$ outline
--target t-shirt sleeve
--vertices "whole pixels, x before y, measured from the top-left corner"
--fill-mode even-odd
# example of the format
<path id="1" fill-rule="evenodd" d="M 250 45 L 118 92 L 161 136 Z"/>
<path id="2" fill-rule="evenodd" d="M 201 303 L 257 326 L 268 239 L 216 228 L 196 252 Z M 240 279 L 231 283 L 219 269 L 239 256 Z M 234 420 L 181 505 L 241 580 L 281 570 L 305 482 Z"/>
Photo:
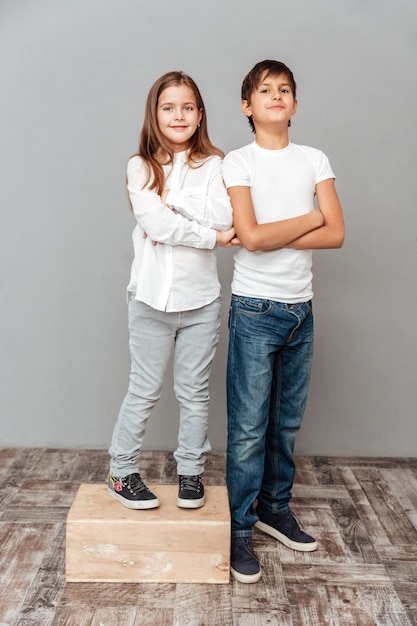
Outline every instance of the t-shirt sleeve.
<path id="1" fill-rule="evenodd" d="M 335 174 L 334 174 L 332 169 L 328 158 L 324 152 L 317 150 L 316 175 L 316 184 L 331 178 L 335 178 Z"/>
<path id="2" fill-rule="evenodd" d="M 248 165 L 242 154 L 237 151 L 233 151 L 226 155 L 223 161 L 223 177 L 226 187 L 227 188 L 237 186 L 251 186 L 251 178 Z"/>

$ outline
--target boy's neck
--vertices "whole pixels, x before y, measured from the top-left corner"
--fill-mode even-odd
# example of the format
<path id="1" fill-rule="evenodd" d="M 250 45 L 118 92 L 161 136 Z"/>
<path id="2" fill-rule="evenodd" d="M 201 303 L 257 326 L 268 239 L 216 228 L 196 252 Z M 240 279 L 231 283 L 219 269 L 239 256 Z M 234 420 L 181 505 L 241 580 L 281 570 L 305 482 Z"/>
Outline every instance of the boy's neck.
<path id="1" fill-rule="evenodd" d="M 271 132 L 270 129 L 256 128 L 256 137 L 255 142 L 261 147 L 265 149 L 274 150 L 278 150 L 286 148 L 289 144 L 288 126 L 282 131 Z"/>

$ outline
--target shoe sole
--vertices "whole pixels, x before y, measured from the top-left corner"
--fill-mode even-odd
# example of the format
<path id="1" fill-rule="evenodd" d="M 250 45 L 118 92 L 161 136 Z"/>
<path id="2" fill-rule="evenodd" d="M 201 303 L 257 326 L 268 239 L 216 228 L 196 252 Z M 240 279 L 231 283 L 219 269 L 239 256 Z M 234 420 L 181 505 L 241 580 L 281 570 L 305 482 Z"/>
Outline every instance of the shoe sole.
<path id="1" fill-rule="evenodd" d="M 126 507 L 130 509 L 138 510 L 142 510 L 151 509 L 159 507 L 159 500 L 156 498 L 151 500 L 135 501 L 130 501 L 124 498 L 113 491 L 108 487 L 107 489 L 108 495 L 109 495 L 116 500 Z"/>
<path id="2" fill-rule="evenodd" d="M 194 509 L 199 508 L 203 506 L 205 502 L 205 497 L 198 499 L 184 499 L 178 498 L 177 501 L 177 506 L 181 508 L 190 509 Z"/>
<path id="3" fill-rule="evenodd" d="M 249 584 L 255 583 L 259 581 L 261 577 L 261 570 L 258 572 L 254 574 L 250 575 L 243 574 L 235 570 L 234 570 L 231 566 L 230 571 L 232 575 L 237 581 L 242 583 Z"/>
<path id="4" fill-rule="evenodd" d="M 274 528 L 261 521 L 257 521 L 255 524 L 256 527 L 267 534 L 268 534 L 276 539 L 286 546 L 296 551 L 307 552 L 311 552 L 316 550 L 318 546 L 316 541 L 309 543 L 304 543 L 296 542 L 290 539 L 286 536 Z"/>

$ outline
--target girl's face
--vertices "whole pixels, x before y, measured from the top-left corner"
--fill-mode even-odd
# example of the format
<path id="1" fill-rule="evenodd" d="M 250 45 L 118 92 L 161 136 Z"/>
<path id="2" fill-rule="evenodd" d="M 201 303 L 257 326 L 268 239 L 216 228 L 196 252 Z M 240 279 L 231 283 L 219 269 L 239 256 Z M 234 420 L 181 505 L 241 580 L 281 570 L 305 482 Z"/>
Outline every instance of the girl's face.
<path id="1" fill-rule="evenodd" d="M 202 116 L 202 111 L 197 108 L 196 99 L 191 88 L 183 84 L 167 87 L 160 95 L 157 106 L 157 120 L 159 129 L 165 138 L 169 143 L 174 152 L 180 152 L 186 150 L 188 147 L 190 139 L 196 130 Z"/>

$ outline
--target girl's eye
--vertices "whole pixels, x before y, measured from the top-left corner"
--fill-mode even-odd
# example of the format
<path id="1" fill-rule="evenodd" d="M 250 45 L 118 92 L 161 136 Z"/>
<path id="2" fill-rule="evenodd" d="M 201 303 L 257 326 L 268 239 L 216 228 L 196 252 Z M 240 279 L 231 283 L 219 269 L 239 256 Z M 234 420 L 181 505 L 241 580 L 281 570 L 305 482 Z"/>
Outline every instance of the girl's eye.
<path id="1" fill-rule="evenodd" d="M 185 109 L 187 111 L 193 111 L 193 107 L 190 105 L 188 106 L 186 106 Z"/>
<path id="2" fill-rule="evenodd" d="M 163 109 L 163 111 L 171 111 L 172 109 L 172 107 L 168 106 L 164 106 Z"/>

